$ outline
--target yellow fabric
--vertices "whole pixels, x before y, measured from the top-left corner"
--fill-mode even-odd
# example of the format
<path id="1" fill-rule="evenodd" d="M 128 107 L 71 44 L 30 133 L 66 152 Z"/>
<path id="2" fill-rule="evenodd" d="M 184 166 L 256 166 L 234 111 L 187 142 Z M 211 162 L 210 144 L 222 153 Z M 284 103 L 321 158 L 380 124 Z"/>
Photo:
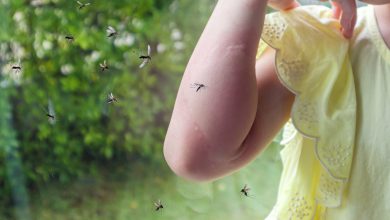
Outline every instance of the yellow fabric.
<path id="1" fill-rule="evenodd" d="M 337 21 L 330 18 L 330 10 L 324 7 L 308 6 L 295 9 L 291 11 L 267 15 L 258 55 L 259 57 L 266 47 L 264 42 L 277 50 L 276 59 L 277 72 L 282 83 L 296 95 L 291 115 L 292 120 L 286 124 L 282 141 L 285 146 L 281 153 L 284 168 L 282 173 L 277 202 L 267 220 L 323 219 L 330 220 L 365 220 L 369 219 L 382 220 L 390 219 L 390 125 L 386 122 L 390 122 L 390 50 L 382 38 L 378 29 L 373 8 L 369 7 L 359 8 L 358 19 L 353 39 L 348 42 L 340 35 Z"/>
<path id="2" fill-rule="evenodd" d="M 331 17 L 331 13 L 328 8 L 320 6 L 305 6 L 286 12 L 280 12 L 267 15 L 263 30 L 262 40 L 259 47 L 259 56 L 264 49 L 264 42 L 276 50 L 276 65 L 278 76 L 283 84 L 296 95 L 291 114 L 292 123 L 299 132 L 291 132 L 295 137 L 290 137 L 281 153 L 284 168 L 279 188 L 277 203 L 267 219 L 293 220 L 298 219 L 324 219 L 327 207 L 339 207 L 344 189 L 350 175 L 354 147 L 356 123 L 356 95 L 355 86 L 349 54 L 349 42 L 343 38 L 339 30 L 339 23 Z"/>
<path id="3" fill-rule="evenodd" d="M 356 138 L 354 152 L 354 158 L 349 182 L 343 196 L 342 205 L 337 208 L 327 210 L 326 219 L 335 220 L 365 220 L 369 219 L 378 220 L 390 220 L 390 128 L 389 124 L 390 120 L 390 50 L 382 38 L 377 27 L 374 11 L 372 7 L 359 8 L 358 15 L 358 19 L 355 31 L 354 36 L 350 43 L 350 59 L 352 64 L 355 81 L 356 94 L 358 106 Z"/>

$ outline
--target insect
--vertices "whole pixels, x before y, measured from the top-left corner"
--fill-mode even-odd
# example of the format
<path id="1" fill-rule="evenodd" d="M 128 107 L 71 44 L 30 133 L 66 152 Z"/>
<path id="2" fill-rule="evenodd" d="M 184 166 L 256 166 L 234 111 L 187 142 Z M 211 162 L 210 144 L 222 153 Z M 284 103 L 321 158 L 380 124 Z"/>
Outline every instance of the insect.
<path id="1" fill-rule="evenodd" d="M 118 34 L 116 30 L 111 26 L 108 26 L 107 31 L 106 29 L 107 34 L 107 38 L 108 36 L 109 38 L 117 35 Z"/>
<path id="2" fill-rule="evenodd" d="M 11 67 L 15 74 L 17 74 L 21 72 L 22 71 L 22 67 L 20 63 L 20 58 L 17 63 L 12 65 L 12 67 Z"/>
<path id="3" fill-rule="evenodd" d="M 107 102 L 109 104 L 110 104 L 114 102 L 117 102 L 117 98 L 114 96 L 112 92 L 108 95 Z"/>
<path id="4" fill-rule="evenodd" d="M 245 183 L 244 188 L 242 188 L 240 192 L 246 196 L 248 197 L 248 192 L 250 189 L 250 187 L 249 189 Z"/>
<path id="5" fill-rule="evenodd" d="M 52 102 L 51 101 L 50 99 L 48 103 L 48 107 L 47 109 L 43 107 L 43 108 L 45 112 L 47 117 L 50 124 L 54 124 L 56 122 L 56 118 Z"/>
<path id="6" fill-rule="evenodd" d="M 157 200 L 159 201 L 154 203 L 155 209 L 155 211 L 159 211 L 159 210 L 164 208 L 160 200 Z"/>
<path id="7" fill-rule="evenodd" d="M 104 71 L 109 69 L 108 65 L 107 64 L 106 60 L 104 60 L 104 62 L 99 64 L 100 67 L 102 72 L 104 72 Z"/>
<path id="8" fill-rule="evenodd" d="M 139 59 L 143 60 L 139 67 L 140 68 L 142 68 L 151 61 L 151 48 L 149 44 L 148 43 L 148 48 L 147 55 L 143 55 L 139 56 Z"/>
<path id="9" fill-rule="evenodd" d="M 203 84 L 199 83 L 193 83 L 192 85 L 191 83 L 191 88 L 196 88 L 196 92 L 197 92 L 201 89 L 207 87 Z"/>
<path id="10" fill-rule="evenodd" d="M 65 35 L 65 39 L 69 42 L 72 43 L 74 41 L 74 37 L 70 35 L 66 36 Z"/>
<path id="11" fill-rule="evenodd" d="M 83 3 L 79 1 L 77 1 L 77 2 L 79 6 L 79 10 L 80 10 L 89 5 L 91 4 L 89 3 Z"/>

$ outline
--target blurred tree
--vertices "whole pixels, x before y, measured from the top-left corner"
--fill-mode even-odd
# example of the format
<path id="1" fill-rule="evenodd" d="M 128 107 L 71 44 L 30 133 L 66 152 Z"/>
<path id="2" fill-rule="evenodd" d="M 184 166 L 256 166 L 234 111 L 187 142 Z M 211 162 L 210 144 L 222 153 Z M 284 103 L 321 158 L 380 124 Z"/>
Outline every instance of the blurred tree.
<path id="1" fill-rule="evenodd" d="M 64 182 L 88 172 L 92 173 L 97 171 L 99 166 L 115 161 L 127 161 L 138 156 L 152 160 L 161 161 L 163 141 L 170 117 L 178 85 L 186 63 L 198 36 L 212 8 L 210 1 L 172 0 L 141 0 L 91 1 L 91 4 L 80 9 L 76 1 L 44 0 L 0 0 L 0 26 L 4 31 L 0 32 L 1 67 L 0 82 L 4 91 L 0 108 L 0 119 L 7 118 L 0 128 L 0 134 L 4 137 L 0 154 L 0 163 L 5 165 L 7 148 L 16 148 L 14 152 L 21 161 L 20 168 L 29 186 L 55 180 Z M 151 62 L 141 69 L 139 56 L 146 53 L 148 44 L 152 47 Z M 5 188 L 7 166 L 0 166 L 0 187 L 10 193 L 10 188 Z M 111 25 L 118 33 L 115 37 L 107 37 L 106 28 Z M 20 59 L 21 73 L 15 73 L 10 67 Z M 112 92 L 119 102 L 107 103 L 107 97 Z M 106 60 L 108 69 L 102 72 L 99 65 Z M 48 118 L 49 112 L 55 119 Z M 73 41 L 65 37 L 74 37 Z"/>

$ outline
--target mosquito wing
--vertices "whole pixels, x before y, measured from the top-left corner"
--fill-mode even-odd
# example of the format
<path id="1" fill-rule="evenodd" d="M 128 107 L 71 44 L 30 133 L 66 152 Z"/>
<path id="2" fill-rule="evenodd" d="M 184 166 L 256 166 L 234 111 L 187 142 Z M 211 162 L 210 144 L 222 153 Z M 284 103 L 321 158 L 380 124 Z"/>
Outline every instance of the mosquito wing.
<path id="1" fill-rule="evenodd" d="M 84 4 L 79 1 L 76 2 L 81 6 L 84 6 L 82 5 Z"/>
<path id="2" fill-rule="evenodd" d="M 106 60 L 104 60 L 104 62 L 99 64 L 99 66 L 103 69 L 105 69 L 107 66 Z"/>
<path id="3" fill-rule="evenodd" d="M 116 32 L 114 28 L 112 26 L 108 26 L 107 31 L 107 33 L 115 33 Z"/>
<path id="4" fill-rule="evenodd" d="M 143 59 L 143 61 L 140 65 L 139 68 L 144 68 L 142 67 L 146 66 L 146 64 L 150 61 L 147 59 Z"/>
<path id="5" fill-rule="evenodd" d="M 49 117 L 49 122 L 52 124 L 54 124 L 56 120 L 55 114 L 54 107 L 50 99 L 49 98 L 48 105 L 48 114 L 53 117 Z"/>
<path id="6" fill-rule="evenodd" d="M 148 45 L 148 56 L 150 56 L 151 52 L 151 48 L 149 44 Z"/>

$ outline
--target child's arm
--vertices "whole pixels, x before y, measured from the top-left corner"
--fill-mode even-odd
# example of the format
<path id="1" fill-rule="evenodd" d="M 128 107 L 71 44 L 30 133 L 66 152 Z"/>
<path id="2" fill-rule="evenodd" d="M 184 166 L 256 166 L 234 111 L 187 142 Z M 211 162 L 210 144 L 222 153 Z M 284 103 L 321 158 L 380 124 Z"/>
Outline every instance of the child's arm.
<path id="1" fill-rule="evenodd" d="M 178 93 L 173 113 L 164 144 L 164 155 L 169 165 L 178 175 L 195 180 L 208 180 L 216 178 L 236 170 L 250 161 L 262 149 L 270 142 L 288 118 L 291 105 L 294 96 L 282 86 L 276 76 L 274 66 L 274 55 L 273 51 L 268 51 L 256 65 L 256 54 L 262 29 L 267 1 L 263 0 L 220 0 L 217 5 L 193 53 L 185 71 Z M 193 83 L 203 83 L 206 87 L 197 91 L 189 87 Z"/>
<path id="2" fill-rule="evenodd" d="M 209 180 L 217 178 L 232 172 L 250 162 L 273 138 L 288 119 L 294 97 L 278 80 L 274 64 L 275 51 L 269 49 L 257 62 L 255 57 L 262 29 L 267 0 L 219 0 L 215 9 L 194 51 L 185 71 L 178 93 L 173 113 L 164 144 L 164 155 L 169 165 L 178 175 L 195 180 Z M 198 91 L 189 87 L 194 83 L 200 83 L 206 86 Z M 353 13 L 344 13 L 347 17 Z M 355 0 L 342 0 L 350 2 Z"/>

